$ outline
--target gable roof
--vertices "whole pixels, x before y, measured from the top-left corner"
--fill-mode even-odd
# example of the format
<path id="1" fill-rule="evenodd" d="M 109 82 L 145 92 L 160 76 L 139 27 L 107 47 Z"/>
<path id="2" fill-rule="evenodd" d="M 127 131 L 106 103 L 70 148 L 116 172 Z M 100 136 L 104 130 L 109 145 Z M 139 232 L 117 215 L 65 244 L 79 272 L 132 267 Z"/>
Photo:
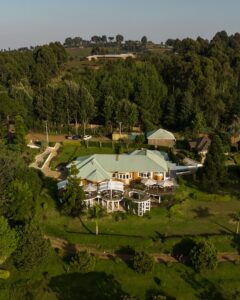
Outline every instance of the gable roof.
<path id="1" fill-rule="evenodd" d="M 148 133 L 147 135 L 147 139 L 154 139 L 171 140 L 176 140 L 174 135 L 170 132 L 164 129 L 160 128 L 161 129 L 155 130 L 153 131 Z"/>
<path id="2" fill-rule="evenodd" d="M 141 150 L 137 150 L 130 154 L 113 155 L 111 154 L 95 154 L 93 155 L 80 157 L 72 163 L 71 163 L 66 167 L 70 168 L 73 163 L 79 171 L 78 177 L 92 181 L 96 181 L 99 182 L 107 179 L 111 179 L 111 173 L 118 172 L 122 173 L 129 172 L 164 172 L 168 171 L 169 166 L 164 157 L 159 151 Z"/>

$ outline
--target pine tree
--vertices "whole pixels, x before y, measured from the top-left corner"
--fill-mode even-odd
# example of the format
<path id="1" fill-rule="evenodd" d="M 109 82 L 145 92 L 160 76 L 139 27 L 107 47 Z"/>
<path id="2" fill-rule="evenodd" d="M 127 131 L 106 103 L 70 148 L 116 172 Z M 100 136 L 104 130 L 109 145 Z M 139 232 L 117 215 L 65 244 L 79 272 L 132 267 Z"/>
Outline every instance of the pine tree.
<path id="1" fill-rule="evenodd" d="M 26 144 L 25 136 L 26 134 L 26 130 L 23 118 L 19 115 L 18 114 L 15 118 L 15 131 L 14 142 L 22 147 L 24 147 Z"/>
<path id="2" fill-rule="evenodd" d="M 73 165 L 70 171 L 70 175 L 68 179 L 68 183 L 65 190 L 63 194 L 63 199 L 62 212 L 68 215 L 76 216 L 80 214 L 83 208 L 83 201 L 85 198 L 85 194 L 81 186 L 80 185 L 80 181 L 78 177 L 77 178 L 78 171 L 75 165 Z"/>
<path id="3" fill-rule="evenodd" d="M 220 185 L 223 184 L 226 179 L 226 172 L 225 163 L 224 165 L 225 158 L 222 144 L 221 139 L 216 134 L 212 139 L 212 141 L 207 154 L 206 159 L 204 163 L 204 167 L 202 175 L 202 184 L 204 189 L 209 192 L 213 193 L 218 192 Z"/>
<path id="4" fill-rule="evenodd" d="M 29 223 L 19 230 L 20 237 L 17 248 L 13 255 L 13 260 L 16 267 L 20 270 L 31 270 L 36 267 L 43 263 L 47 258 L 49 254 L 50 248 L 49 241 L 43 238 L 42 232 L 38 226 L 32 222 Z"/>

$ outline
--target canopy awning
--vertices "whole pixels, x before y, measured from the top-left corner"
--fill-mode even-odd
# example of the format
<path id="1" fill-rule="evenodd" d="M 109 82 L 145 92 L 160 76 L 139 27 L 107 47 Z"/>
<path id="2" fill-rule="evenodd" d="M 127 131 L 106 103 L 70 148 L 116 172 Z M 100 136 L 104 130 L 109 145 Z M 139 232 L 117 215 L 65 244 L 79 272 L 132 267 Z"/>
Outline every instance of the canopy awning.
<path id="1" fill-rule="evenodd" d="M 147 186 L 151 186 L 157 183 L 157 181 L 153 179 L 148 178 L 144 178 L 141 180 L 141 184 L 142 183 Z"/>
<path id="2" fill-rule="evenodd" d="M 174 182 L 171 180 L 166 180 L 158 182 L 158 185 L 162 187 L 173 187 L 174 186 Z"/>

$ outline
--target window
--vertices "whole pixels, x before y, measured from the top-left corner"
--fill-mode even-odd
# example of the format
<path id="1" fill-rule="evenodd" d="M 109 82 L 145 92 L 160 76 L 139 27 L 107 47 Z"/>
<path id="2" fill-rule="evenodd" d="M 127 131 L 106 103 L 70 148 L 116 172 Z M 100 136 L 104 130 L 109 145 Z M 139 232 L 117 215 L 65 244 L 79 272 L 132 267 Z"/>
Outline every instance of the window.
<path id="1" fill-rule="evenodd" d="M 125 180 L 126 179 L 132 179 L 132 174 L 130 173 L 117 173 L 119 174 L 115 174 L 115 176 L 116 178 Z"/>
<path id="2" fill-rule="evenodd" d="M 150 172 L 141 172 L 140 171 L 139 176 L 143 178 L 147 178 L 150 177 Z"/>

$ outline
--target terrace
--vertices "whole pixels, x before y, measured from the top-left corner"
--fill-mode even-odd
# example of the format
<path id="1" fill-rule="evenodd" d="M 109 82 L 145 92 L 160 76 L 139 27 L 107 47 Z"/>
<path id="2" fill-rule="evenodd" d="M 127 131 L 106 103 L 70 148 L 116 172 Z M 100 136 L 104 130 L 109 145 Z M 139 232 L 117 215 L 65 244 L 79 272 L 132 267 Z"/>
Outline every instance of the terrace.
<path id="1" fill-rule="evenodd" d="M 95 204 L 101 205 L 106 208 L 109 213 L 121 210 L 131 211 L 139 216 L 143 216 L 147 212 L 151 210 L 151 204 L 156 203 L 161 203 L 163 194 L 164 195 L 172 194 L 174 192 L 176 185 L 174 182 L 169 180 L 165 182 L 161 182 L 161 184 L 157 184 L 154 180 L 143 180 L 139 183 L 132 183 L 131 186 L 124 185 L 123 182 L 119 181 L 107 180 L 109 181 L 104 181 L 98 184 L 89 183 L 83 187 L 86 197 L 84 200 L 85 206 L 87 209 L 91 207 Z M 58 184 L 59 188 L 65 188 L 67 181 Z"/>

